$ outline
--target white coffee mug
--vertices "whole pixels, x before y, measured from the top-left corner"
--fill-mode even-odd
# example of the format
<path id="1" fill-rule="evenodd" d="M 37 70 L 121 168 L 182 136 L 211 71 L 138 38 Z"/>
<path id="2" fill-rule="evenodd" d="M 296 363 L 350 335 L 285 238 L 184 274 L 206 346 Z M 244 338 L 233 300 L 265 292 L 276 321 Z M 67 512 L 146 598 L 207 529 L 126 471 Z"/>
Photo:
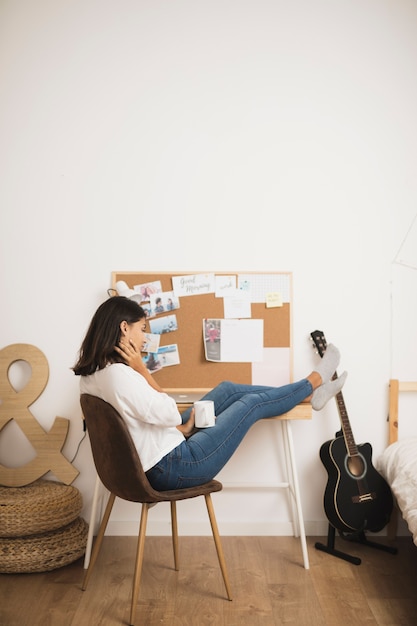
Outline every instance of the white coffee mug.
<path id="1" fill-rule="evenodd" d="M 195 426 L 198 428 L 203 428 L 212 427 L 215 425 L 215 421 L 214 402 L 210 400 L 202 400 L 194 403 L 195 415 Z"/>

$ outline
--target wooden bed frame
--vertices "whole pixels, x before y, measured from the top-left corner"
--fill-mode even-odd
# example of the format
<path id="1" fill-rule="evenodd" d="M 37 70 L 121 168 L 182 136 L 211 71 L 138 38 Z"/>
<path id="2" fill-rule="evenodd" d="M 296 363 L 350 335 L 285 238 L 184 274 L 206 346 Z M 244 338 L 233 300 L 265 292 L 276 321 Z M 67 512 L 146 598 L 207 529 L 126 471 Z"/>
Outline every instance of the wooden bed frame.
<path id="1" fill-rule="evenodd" d="M 413 381 L 407 382 L 396 379 L 390 379 L 389 386 L 389 436 L 388 445 L 397 441 L 398 439 L 399 402 L 399 392 L 408 392 L 412 391 L 417 392 L 417 381 Z"/>
<path id="2" fill-rule="evenodd" d="M 388 445 L 398 441 L 399 411 L 399 400 L 400 392 L 417 392 L 417 381 L 401 381 L 397 379 L 390 379 L 389 384 L 389 407 L 388 420 L 389 426 Z M 394 540 L 397 533 L 398 517 L 398 513 L 401 513 L 396 503 L 388 526 L 387 535 L 390 540 Z"/>

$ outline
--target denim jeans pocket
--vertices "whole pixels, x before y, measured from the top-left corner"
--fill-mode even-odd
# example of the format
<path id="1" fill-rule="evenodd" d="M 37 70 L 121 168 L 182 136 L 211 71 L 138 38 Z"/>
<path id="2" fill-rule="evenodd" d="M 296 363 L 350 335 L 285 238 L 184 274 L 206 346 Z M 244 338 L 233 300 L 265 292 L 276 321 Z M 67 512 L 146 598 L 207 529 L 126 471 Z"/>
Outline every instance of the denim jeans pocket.
<path id="1" fill-rule="evenodd" d="M 177 484 L 176 489 L 181 489 L 198 486 L 207 483 L 210 479 L 205 476 L 196 476 L 177 476 Z"/>

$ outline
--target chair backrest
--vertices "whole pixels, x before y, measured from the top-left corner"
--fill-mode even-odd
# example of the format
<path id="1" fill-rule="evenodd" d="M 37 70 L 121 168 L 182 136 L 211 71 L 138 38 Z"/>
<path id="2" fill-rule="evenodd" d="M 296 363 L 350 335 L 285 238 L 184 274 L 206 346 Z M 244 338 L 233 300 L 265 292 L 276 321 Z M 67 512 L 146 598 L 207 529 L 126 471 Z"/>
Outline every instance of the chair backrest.
<path id="1" fill-rule="evenodd" d="M 135 502 L 158 502 L 164 499 L 151 486 L 143 470 L 139 456 L 127 427 L 122 417 L 110 404 L 95 396 L 88 394 L 82 394 L 80 398 L 81 405 L 90 440 L 95 467 L 102 483 L 111 492 L 123 499 Z"/>

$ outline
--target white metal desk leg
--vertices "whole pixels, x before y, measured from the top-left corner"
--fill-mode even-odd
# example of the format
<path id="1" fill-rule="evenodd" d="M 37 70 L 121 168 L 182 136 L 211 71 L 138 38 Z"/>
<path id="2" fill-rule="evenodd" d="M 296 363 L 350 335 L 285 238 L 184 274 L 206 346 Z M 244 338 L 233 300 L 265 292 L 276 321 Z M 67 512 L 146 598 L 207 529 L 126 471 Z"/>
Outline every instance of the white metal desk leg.
<path id="1" fill-rule="evenodd" d="M 291 455 L 288 434 L 288 430 L 286 427 L 288 421 L 285 420 L 281 422 L 281 432 L 283 439 L 284 454 L 285 458 L 286 476 L 287 481 L 292 518 L 294 537 L 298 538 L 300 535 L 298 520 L 298 512 L 295 498 L 294 485 L 294 480 L 292 470 Z"/>
<path id="2" fill-rule="evenodd" d="M 293 484 L 294 494 L 296 505 L 298 520 L 298 524 L 302 549 L 304 564 L 305 569 L 309 569 L 309 562 L 306 539 L 304 524 L 301 501 L 295 457 L 291 426 L 289 420 L 284 420 L 283 425 L 288 445 L 289 454 L 291 465 L 291 469 Z"/>
<path id="3" fill-rule="evenodd" d="M 99 495 L 101 484 L 101 482 L 97 474 L 96 479 L 95 486 L 92 504 L 92 507 L 88 532 L 86 548 L 84 563 L 84 569 L 88 569 L 90 558 L 91 552 L 94 533 L 94 529 L 96 520 Z"/>

